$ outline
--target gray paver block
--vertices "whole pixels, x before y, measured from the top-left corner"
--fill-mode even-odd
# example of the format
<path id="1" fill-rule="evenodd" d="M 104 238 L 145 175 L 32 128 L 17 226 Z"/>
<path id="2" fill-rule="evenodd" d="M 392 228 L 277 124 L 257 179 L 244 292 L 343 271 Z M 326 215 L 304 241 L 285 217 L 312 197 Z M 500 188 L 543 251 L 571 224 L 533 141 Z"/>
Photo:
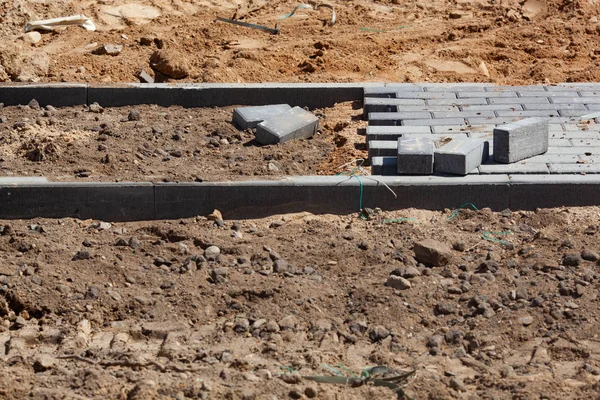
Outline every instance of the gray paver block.
<path id="1" fill-rule="evenodd" d="M 497 117 L 495 118 L 469 118 L 468 120 L 471 125 L 488 124 L 506 124 L 515 122 L 522 119 L 522 117 Z M 560 124 L 571 123 L 574 121 L 572 118 L 564 117 L 554 117 L 550 118 L 546 118 L 549 124 Z"/>
<path id="2" fill-rule="evenodd" d="M 266 120 L 257 125 L 256 136 L 256 140 L 263 145 L 282 143 L 291 140 L 309 138 L 317 132 L 319 122 L 319 118 L 299 107 L 294 107 L 286 112 Z"/>
<path id="3" fill-rule="evenodd" d="M 0 179 L 0 185 L 18 185 L 27 184 L 46 183 L 48 182 L 46 177 L 40 176 L 2 176 Z"/>
<path id="4" fill-rule="evenodd" d="M 520 98 L 521 97 L 561 97 L 577 95 L 577 92 L 569 91 L 554 91 L 548 92 L 524 90 L 525 91 L 519 91 Z"/>
<path id="5" fill-rule="evenodd" d="M 438 134 L 442 134 L 451 133 L 449 134 L 464 133 L 470 131 L 472 127 L 468 127 L 464 125 L 438 125 L 440 126 L 435 126 L 431 128 L 434 131 L 432 132 Z"/>
<path id="6" fill-rule="evenodd" d="M 575 110 L 586 110 L 585 104 L 564 104 L 558 105 L 546 103 L 534 103 L 532 104 L 524 104 L 525 110 L 568 110 L 566 109 Z"/>
<path id="7" fill-rule="evenodd" d="M 488 103 L 486 98 L 461 98 L 457 99 L 428 99 L 426 104 L 433 105 L 460 105 L 458 106 L 467 105 L 487 105 Z"/>
<path id="8" fill-rule="evenodd" d="M 401 126 L 368 126 L 366 129 L 366 143 L 373 140 L 392 140 L 397 141 L 397 139 L 405 134 L 409 133 L 420 134 L 431 134 L 431 128 L 424 126 L 413 127 Z"/>
<path id="9" fill-rule="evenodd" d="M 380 87 L 364 87 L 364 97 L 375 98 L 395 98 L 396 90 L 384 86 Z"/>
<path id="10" fill-rule="evenodd" d="M 460 175 L 466 175 L 477 168 L 483 162 L 489 158 L 489 146 L 487 142 L 483 140 L 474 138 L 462 138 L 460 139 L 455 139 L 435 150 L 435 156 L 434 169 L 436 172 Z"/>
<path id="11" fill-rule="evenodd" d="M 586 155 L 586 154 L 593 155 L 600 155 L 600 147 L 549 147 L 547 154 L 565 154 Z"/>
<path id="12" fill-rule="evenodd" d="M 541 86 L 527 86 L 529 85 L 521 86 L 499 86 L 493 85 L 485 88 L 486 91 L 492 91 L 490 92 L 499 91 L 520 91 L 525 90 L 532 91 L 541 92 L 545 91 L 545 87 L 540 85 Z"/>
<path id="13" fill-rule="evenodd" d="M 549 148 L 552 147 L 570 147 L 574 146 L 569 139 L 549 139 L 548 144 L 549 144 Z"/>
<path id="14" fill-rule="evenodd" d="M 239 129 L 244 130 L 250 128 L 255 128 L 258 124 L 266 119 L 279 115 L 291 109 L 290 105 L 284 104 L 279 104 L 275 105 L 257 106 L 234 108 L 232 121 Z"/>
<path id="15" fill-rule="evenodd" d="M 456 99 L 456 94 L 452 92 L 411 92 L 397 91 L 396 94 L 396 98 L 413 99 Z"/>
<path id="16" fill-rule="evenodd" d="M 560 97 L 552 98 L 552 103 L 557 104 L 600 104 L 600 96 L 590 97 L 577 97 L 573 96 L 571 97 Z"/>
<path id="17" fill-rule="evenodd" d="M 596 174 L 600 173 L 600 164 L 548 164 L 551 174 L 569 174 L 573 173 L 582 174 Z"/>
<path id="18" fill-rule="evenodd" d="M 558 107 L 557 109 L 551 110 L 538 110 L 516 111 L 498 111 L 497 114 L 498 117 L 542 117 L 546 118 L 555 117 L 559 117 Z"/>
<path id="19" fill-rule="evenodd" d="M 520 104 L 494 104 L 492 105 L 465 105 L 461 107 L 463 111 L 519 111 L 524 110 Z"/>
<path id="20" fill-rule="evenodd" d="M 369 123 L 373 125 L 400 125 L 400 120 L 411 119 L 428 119 L 432 118 L 431 112 L 423 111 L 412 111 L 408 112 L 373 112 L 368 114 Z"/>
<path id="21" fill-rule="evenodd" d="M 530 98 L 489 98 L 489 103 L 492 104 L 550 104 L 548 98 L 544 97 L 532 97 Z"/>
<path id="22" fill-rule="evenodd" d="M 570 139 L 570 142 L 572 146 L 577 147 L 600 147 L 600 139 Z M 562 139 L 557 139 L 560 140 Z"/>
<path id="23" fill-rule="evenodd" d="M 527 163 L 536 163 L 557 164 L 576 164 L 579 158 L 578 155 L 566 154 L 543 154 L 526 159 Z"/>
<path id="24" fill-rule="evenodd" d="M 388 156 L 395 157 L 397 154 L 397 141 L 385 140 L 374 140 L 368 142 L 368 155 L 369 159 L 378 156 Z"/>
<path id="25" fill-rule="evenodd" d="M 503 164 L 490 162 L 480 165 L 479 170 L 480 174 L 488 175 L 489 174 L 549 174 L 549 170 L 547 164 L 543 163 L 531 163 L 527 162 L 510 164 Z"/>
<path id="26" fill-rule="evenodd" d="M 494 92 L 458 92 L 458 97 L 461 98 L 517 98 L 517 93 L 514 91 L 496 91 Z"/>
<path id="27" fill-rule="evenodd" d="M 511 163 L 544 153 L 548 150 L 548 121 L 540 118 L 529 118 L 517 122 L 500 126 L 494 129 L 494 160 L 498 162 L 507 163 Z"/>
<path id="28" fill-rule="evenodd" d="M 433 112 L 434 118 L 460 118 L 481 117 L 495 117 L 494 111 L 484 111 L 472 110 L 474 111 L 468 110 L 470 111 L 462 111 L 440 112 Z"/>
<path id="29" fill-rule="evenodd" d="M 436 127 L 434 126 L 453 125 L 466 125 L 465 118 L 445 118 L 443 119 L 407 119 L 402 121 L 403 125 L 410 126 L 431 126 Z"/>
<path id="30" fill-rule="evenodd" d="M 371 171 L 372 175 L 397 175 L 397 157 L 382 157 L 378 156 L 372 158 L 371 163 Z"/>
<path id="31" fill-rule="evenodd" d="M 413 137 L 415 138 L 399 138 L 397 144 L 397 174 L 422 175 L 433 174 L 435 144 L 431 139 L 427 138 Z"/>

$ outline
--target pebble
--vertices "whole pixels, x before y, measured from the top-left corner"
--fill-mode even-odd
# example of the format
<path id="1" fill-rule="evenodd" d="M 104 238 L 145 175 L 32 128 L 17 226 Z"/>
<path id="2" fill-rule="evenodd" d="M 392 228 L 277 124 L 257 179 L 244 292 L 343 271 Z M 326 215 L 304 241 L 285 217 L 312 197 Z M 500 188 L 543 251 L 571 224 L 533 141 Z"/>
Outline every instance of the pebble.
<path id="1" fill-rule="evenodd" d="M 402 277 L 394 275 L 390 275 L 388 278 L 386 285 L 395 289 L 402 290 L 410 289 L 413 285 L 408 280 Z"/>
<path id="2" fill-rule="evenodd" d="M 456 376 L 451 378 L 449 384 L 451 388 L 457 391 L 462 392 L 466 391 L 466 387 L 462 380 L 458 377 Z"/>
<path id="3" fill-rule="evenodd" d="M 579 254 L 574 253 L 570 253 L 564 255 L 562 263 L 565 266 L 578 266 L 582 263 L 582 259 L 579 255 Z"/>
<path id="4" fill-rule="evenodd" d="M 370 338 L 372 342 L 377 342 L 386 339 L 390 334 L 389 330 L 383 326 L 375 326 L 369 333 L 369 338 Z"/>
<path id="5" fill-rule="evenodd" d="M 214 261 L 219 256 L 221 252 L 219 247 L 215 246 L 210 246 L 205 249 L 204 256 L 207 260 Z"/>
<path id="6" fill-rule="evenodd" d="M 439 315 L 447 315 L 454 314 L 456 311 L 456 307 L 453 303 L 449 302 L 442 302 L 438 304 L 437 304 L 435 308 L 435 313 Z"/>
<path id="7" fill-rule="evenodd" d="M 590 261 L 594 262 L 599 260 L 600 258 L 599 254 L 588 249 L 584 249 L 583 251 L 582 249 L 581 257 L 583 260 Z"/>
<path id="8" fill-rule="evenodd" d="M 288 374 L 288 373 L 281 375 L 281 379 L 286 383 L 291 384 L 296 384 L 300 383 L 302 379 L 300 374 L 296 371 L 293 372 Z"/>
<path id="9" fill-rule="evenodd" d="M 299 399 L 303 397 L 303 396 L 302 392 L 298 389 L 292 389 L 289 393 L 289 397 L 293 399 Z"/>
<path id="10" fill-rule="evenodd" d="M 294 315 L 290 314 L 285 317 L 278 322 L 279 328 L 283 330 L 291 330 L 295 329 L 296 325 L 298 324 L 298 320 L 297 319 Z"/>
<path id="11" fill-rule="evenodd" d="M 89 259 L 92 257 L 90 252 L 86 250 L 80 250 L 74 255 L 72 259 L 73 261 L 80 260 L 84 260 Z"/>
<path id="12" fill-rule="evenodd" d="M 137 110 L 131 110 L 128 115 L 128 120 L 131 121 L 140 121 L 141 119 L 141 115 L 139 111 Z"/>
<path id="13" fill-rule="evenodd" d="M 42 37 L 40 33 L 36 31 L 26 32 L 22 37 L 23 41 L 27 43 L 34 44 L 36 44 L 41 41 Z"/>
<path id="14" fill-rule="evenodd" d="M 304 393 L 305 394 L 307 398 L 315 398 L 318 396 L 318 392 L 316 387 L 313 386 L 309 386 L 305 388 Z"/>
<path id="15" fill-rule="evenodd" d="M 528 326 L 532 324 L 534 320 L 533 321 L 533 317 L 528 315 L 528 316 L 523 317 L 519 320 L 524 326 Z"/>
<path id="16" fill-rule="evenodd" d="M 280 327 L 278 323 L 276 321 L 272 320 L 269 320 L 264 326 L 263 330 L 268 333 L 272 333 L 280 331 Z"/>
<path id="17" fill-rule="evenodd" d="M 99 55 L 106 55 L 115 56 L 119 55 L 122 51 L 123 50 L 123 46 L 122 45 L 110 44 L 106 44 L 104 45 L 99 47 L 92 51 L 92 54 Z"/>
<path id="18" fill-rule="evenodd" d="M 104 108 L 100 106 L 97 102 L 95 102 L 90 105 L 89 106 L 89 111 L 93 113 L 100 113 L 104 112 Z"/>
<path id="19" fill-rule="evenodd" d="M 439 335 L 433 335 L 430 339 L 427 344 L 427 347 L 432 348 L 432 347 L 436 347 L 441 348 L 444 338 L 443 336 Z"/>

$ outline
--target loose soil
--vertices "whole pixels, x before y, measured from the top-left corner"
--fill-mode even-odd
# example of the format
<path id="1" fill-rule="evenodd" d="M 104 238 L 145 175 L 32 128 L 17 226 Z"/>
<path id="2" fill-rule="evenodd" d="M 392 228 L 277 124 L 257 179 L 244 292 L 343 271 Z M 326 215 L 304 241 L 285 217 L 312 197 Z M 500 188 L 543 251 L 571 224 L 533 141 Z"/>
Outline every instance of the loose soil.
<path id="1" fill-rule="evenodd" d="M 52 399 L 112 398 L 116 399 L 189 398 L 267 399 L 304 398 L 340 399 L 397 398 L 391 390 L 367 385 L 358 388 L 293 380 L 300 376 L 333 375 L 332 369 L 349 374 L 377 364 L 417 373 L 403 390 L 414 399 L 516 398 L 520 399 L 595 398 L 600 386 L 600 341 L 598 337 L 599 231 L 600 207 L 493 213 L 487 209 L 435 212 L 410 209 L 392 213 L 374 213 L 369 221 L 354 215 L 343 216 L 295 214 L 248 221 L 226 221 L 222 228 L 203 217 L 185 220 L 112 224 L 71 219 L 19 221 L 2 221 L 0 281 L 0 397 L 7 399 L 37 398 Z M 451 258 L 446 266 L 425 266 L 416 261 L 412 243 L 434 238 Z M 403 275 L 411 288 L 395 289 L 385 283 Z"/>
<path id="2" fill-rule="evenodd" d="M 330 9 L 300 10 L 291 18 L 279 20 L 282 15 L 291 12 L 299 2 L 288 0 L 173 0 L 102 1 L 62 0 L 0 0 L 0 34 L 7 39 L 0 44 L 0 81 L 134 82 L 141 68 L 153 76 L 152 63 L 158 71 L 170 73 L 186 82 L 257 82 L 280 81 L 316 82 L 381 81 L 408 82 L 436 81 L 443 82 L 483 81 L 501 84 L 522 84 L 582 81 L 600 81 L 598 38 L 600 31 L 597 3 L 592 0 L 461 0 L 457 1 L 433 0 L 328 1 L 336 9 L 337 23 L 329 27 Z M 57 33 L 44 33 L 41 40 L 33 45 L 21 38 L 24 25 L 31 20 L 52 18 L 81 13 L 90 17 L 99 28 L 95 33 L 73 26 Z M 281 32 L 277 35 L 216 21 L 217 16 L 273 27 L 277 24 Z M 123 51 L 117 56 L 92 54 L 94 50 L 106 44 L 123 45 Z M 157 81 L 172 80 L 168 75 L 158 74 Z M 151 62 L 152 55 L 160 48 L 164 50 Z"/>
<path id="3" fill-rule="evenodd" d="M 283 176 L 333 174 L 345 170 L 338 167 L 354 158 L 366 158 L 364 137 L 358 134 L 360 127 L 366 124 L 361 118 L 362 110 L 354 110 L 351 101 L 331 108 L 312 111 L 321 118 L 319 134 L 308 140 L 300 140 L 273 146 L 261 146 L 255 141 L 252 130 L 240 131 L 231 123 L 233 107 L 194 109 L 175 107 L 142 106 L 125 108 L 78 107 L 50 108 L 23 106 L 0 107 L 0 138 L 0 175 L 42 175 L 53 181 L 71 181 L 76 179 L 86 181 L 211 181 L 279 178 Z"/>
<path id="4" fill-rule="evenodd" d="M 222 227 L 202 216 L 193 219 L 112 224 L 71 219 L 0 220 L 0 399 L 260 399 L 315 398 L 328 399 L 401 398 L 385 387 L 317 384 L 297 376 L 358 374 L 374 364 L 416 373 L 403 390 L 412 399 L 590 399 L 600 391 L 599 303 L 600 207 L 493 212 L 488 210 L 371 212 L 370 217 L 297 214 L 242 221 L 225 220 Z M 159 82 L 351 82 L 356 81 L 435 82 L 486 82 L 513 84 L 600 81 L 598 4 L 591 0 L 332 1 L 338 22 L 329 27 L 330 10 L 300 10 L 291 19 L 277 20 L 299 3 L 288 0 L 139 0 L 131 3 L 109 0 L 0 0 L 0 82 L 134 82 L 142 69 Z M 0 175 L 42 175 L 57 181 L 170 181 L 268 179 L 301 174 L 334 174 L 348 160 L 365 157 L 359 110 L 348 102 L 315 112 L 321 117 L 321 132 L 312 139 L 279 146 L 255 146 L 251 132 L 239 132 L 230 124 L 232 108 L 204 109 L 146 106 L 93 110 L 81 107 L 39 109 L 26 106 L 0 108 Z M 84 13 L 98 25 L 95 33 L 73 26 L 54 33 L 22 36 L 27 21 Z M 445 265 L 427 266 L 415 259 L 414 242 L 437 239 L 436 251 L 452 259 Z M 279 36 L 216 21 L 216 15 L 281 28 Z M 97 55 L 95 49 L 108 44 L 124 46 L 118 55 Z"/>

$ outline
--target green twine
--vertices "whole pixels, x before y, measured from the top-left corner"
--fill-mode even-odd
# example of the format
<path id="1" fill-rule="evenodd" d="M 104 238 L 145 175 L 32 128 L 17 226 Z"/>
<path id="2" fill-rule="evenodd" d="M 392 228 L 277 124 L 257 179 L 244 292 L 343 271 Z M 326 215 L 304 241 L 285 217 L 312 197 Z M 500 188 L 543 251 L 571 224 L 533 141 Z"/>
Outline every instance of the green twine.
<path id="1" fill-rule="evenodd" d="M 346 367 L 342 364 L 338 364 L 336 365 L 337 369 L 331 366 L 326 364 L 322 364 L 322 366 L 328 369 L 329 371 L 338 376 L 344 377 L 351 376 L 356 376 L 356 374 L 350 369 Z M 345 374 L 339 370 L 343 370 L 347 372 L 349 374 Z"/>
<path id="2" fill-rule="evenodd" d="M 360 189 L 359 200 L 359 209 L 360 215 L 362 219 L 366 220 L 367 218 L 364 213 L 363 208 L 363 194 L 364 192 L 362 180 L 360 178 L 355 172 L 357 170 L 362 170 L 362 168 L 358 167 L 351 170 L 348 174 L 349 176 L 354 177 L 358 180 Z M 344 172 L 339 173 L 335 175 L 337 176 L 345 175 L 348 173 Z"/>
<path id="3" fill-rule="evenodd" d="M 283 373 L 292 373 L 296 371 L 294 368 L 287 366 L 280 366 L 280 369 L 286 372 Z"/>
<path id="4" fill-rule="evenodd" d="M 397 218 L 395 219 L 387 219 L 382 221 L 382 223 L 386 224 L 393 223 L 399 223 L 407 221 L 416 221 L 416 219 L 414 218 Z"/>
<path id="5" fill-rule="evenodd" d="M 465 203 L 462 205 L 457 209 L 454 212 L 447 220 L 448 221 L 449 221 L 456 217 L 460 211 L 461 210 L 466 207 L 469 206 L 471 206 L 474 210 L 478 211 L 478 208 L 472 203 Z"/>
<path id="6" fill-rule="evenodd" d="M 509 235 L 513 232 L 509 231 L 495 232 L 484 231 L 481 236 L 488 241 L 500 243 L 505 245 L 509 245 L 509 242 L 505 241 L 492 237 L 492 235 Z"/>

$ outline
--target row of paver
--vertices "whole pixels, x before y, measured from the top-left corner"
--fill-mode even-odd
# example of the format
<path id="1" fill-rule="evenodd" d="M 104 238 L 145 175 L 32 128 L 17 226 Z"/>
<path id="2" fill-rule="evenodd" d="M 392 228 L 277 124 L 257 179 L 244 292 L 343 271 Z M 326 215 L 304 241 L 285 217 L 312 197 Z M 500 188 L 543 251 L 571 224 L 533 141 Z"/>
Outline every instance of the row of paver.
<path id="1" fill-rule="evenodd" d="M 482 139 L 490 144 L 489 151 L 493 153 L 493 129 L 497 126 L 511 123 L 527 117 L 542 117 L 548 124 L 546 138 L 549 147 L 546 154 L 510 164 L 499 163 L 492 158 L 470 173 L 483 174 L 501 174 L 600 173 L 600 128 L 595 119 L 600 108 L 600 84 L 549 86 L 498 87 L 490 85 L 454 84 L 442 85 L 410 85 L 400 84 L 383 87 L 365 88 L 364 113 L 369 122 L 366 134 L 366 139 L 373 174 L 397 174 L 399 160 L 392 153 L 398 151 L 397 139 L 425 137 L 435 140 L 466 137 Z"/>

